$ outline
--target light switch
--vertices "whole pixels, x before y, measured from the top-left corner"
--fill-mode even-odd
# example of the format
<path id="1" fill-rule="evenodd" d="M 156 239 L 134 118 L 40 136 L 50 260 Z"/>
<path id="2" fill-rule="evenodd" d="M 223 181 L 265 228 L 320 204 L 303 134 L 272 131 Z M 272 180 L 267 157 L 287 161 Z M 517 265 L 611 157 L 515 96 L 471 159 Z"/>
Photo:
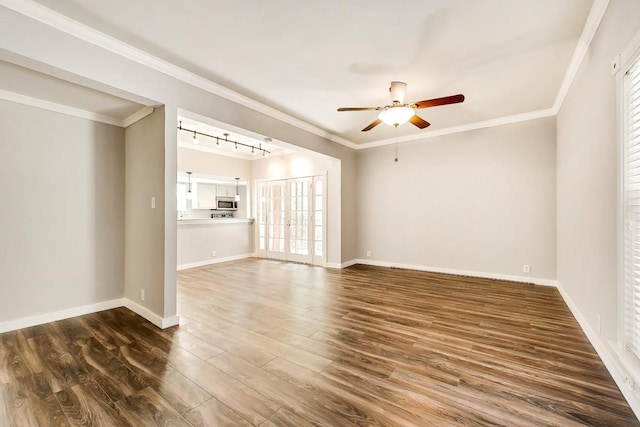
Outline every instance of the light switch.
<path id="1" fill-rule="evenodd" d="M 156 199 L 157 198 L 153 197 L 151 199 L 151 208 L 154 209 L 156 208 Z"/>

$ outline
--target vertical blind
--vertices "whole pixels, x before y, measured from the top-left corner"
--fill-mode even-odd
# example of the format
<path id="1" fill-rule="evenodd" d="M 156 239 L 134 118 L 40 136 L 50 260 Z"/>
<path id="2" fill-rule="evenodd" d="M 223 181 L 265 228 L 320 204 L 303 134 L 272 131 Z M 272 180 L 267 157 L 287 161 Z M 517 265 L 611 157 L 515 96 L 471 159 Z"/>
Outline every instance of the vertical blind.
<path id="1" fill-rule="evenodd" d="M 625 74 L 624 79 L 624 140 L 623 163 L 623 203 L 624 229 L 623 233 L 624 255 L 623 267 L 624 275 L 624 328 L 625 344 L 627 349 L 640 359 L 640 59 L 639 57 Z"/>

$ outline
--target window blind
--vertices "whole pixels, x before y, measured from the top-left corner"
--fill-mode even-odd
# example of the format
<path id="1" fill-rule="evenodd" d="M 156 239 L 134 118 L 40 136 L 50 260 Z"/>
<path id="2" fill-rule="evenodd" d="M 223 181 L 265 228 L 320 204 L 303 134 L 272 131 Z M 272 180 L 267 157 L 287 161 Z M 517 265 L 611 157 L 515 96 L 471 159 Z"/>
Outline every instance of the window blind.
<path id="1" fill-rule="evenodd" d="M 624 283 L 624 325 L 625 345 L 627 349 L 640 359 L 640 58 L 637 58 L 624 77 L 624 126 L 623 177 L 623 204 L 624 226 L 623 236 L 624 246 L 624 261 L 623 265 Z"/>

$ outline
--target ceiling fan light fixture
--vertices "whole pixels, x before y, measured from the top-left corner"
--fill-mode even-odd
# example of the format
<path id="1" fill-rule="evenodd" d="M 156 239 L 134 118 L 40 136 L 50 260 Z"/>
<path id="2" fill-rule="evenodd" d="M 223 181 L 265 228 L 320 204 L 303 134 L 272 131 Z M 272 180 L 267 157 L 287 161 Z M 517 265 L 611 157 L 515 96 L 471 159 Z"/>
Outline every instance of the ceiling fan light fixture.
<path id="1" fill-rule="evenodd" d="M 407 105 L 399 105 L 397 106 L 392 106 L 386 107 L 378 114 L 378 118 L 383 122 L 388 125 L 396 127 L 403 124 L 407 123 L 415 114 L 415 109 Z"/>

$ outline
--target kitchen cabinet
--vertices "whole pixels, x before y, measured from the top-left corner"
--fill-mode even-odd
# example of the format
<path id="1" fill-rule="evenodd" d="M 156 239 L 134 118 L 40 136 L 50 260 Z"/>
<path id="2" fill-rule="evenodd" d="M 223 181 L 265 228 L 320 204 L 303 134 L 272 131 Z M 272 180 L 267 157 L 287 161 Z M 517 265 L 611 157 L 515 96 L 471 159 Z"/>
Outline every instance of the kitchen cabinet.
<path id="1" fill-rule="evenodd" d="M 222 197 L 234 197 L 236 194 L 236 187 L 234 186 L 222 185 L 218 185 L 217 188 L 217 196 Z"/>
<path id="2" fill-rule="evenodd" d="M 195 209 L 216 209 L 217 186 L 213 184 L 201 183 L 197 183 L 197 196 L 194 201 L 192 208 Z"/>

